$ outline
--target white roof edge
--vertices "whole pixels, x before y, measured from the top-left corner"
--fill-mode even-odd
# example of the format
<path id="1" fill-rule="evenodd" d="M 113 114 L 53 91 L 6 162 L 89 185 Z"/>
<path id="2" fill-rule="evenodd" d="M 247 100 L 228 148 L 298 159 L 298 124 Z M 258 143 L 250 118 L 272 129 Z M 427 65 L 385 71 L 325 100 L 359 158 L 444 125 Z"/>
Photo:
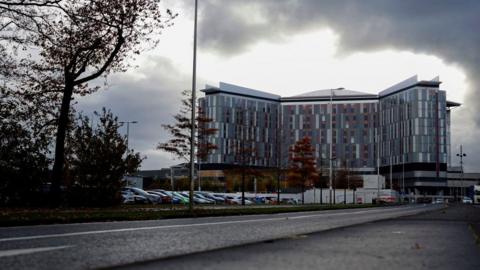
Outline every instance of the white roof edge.
<path id="1" fill-rule="evenodd" d="M 412 85 L 418 83 L 418 75 L 415 75 L 390 87 L 380 92 L 379 91 L 379 96 L 382 96 L 387 95 L 394 92 L 398 90 Z"/>
<path id="2" fill-rule="evenodd" d="M 223 82 L 220 82 L 218 88 L 227 92 L 239 94 L 248 95 L 262 98 L 275 99 L 279 99 L 282 97 L 281 96 L 262 91 L 249 88 L 236 85 Z"/>
<path id="3" fill-rule="evenodd" d="M 330 93 L 334 96 L 376 96 L 378 95 L 370 93 L 351 90 L 342 88 L 339 88 L 335 89 L 328 89 L 316 90 L 300 94 L 301 95 L 290 96 L 285 98 L 300 98 L 319 97 L 326 97 L 330 96 Z"/>
<path id="4" fill-rule="evenodd" d="M 209 89 L 213 88 L 218 89 L 218 87 L 216 86 L 211 85 L 207 84 L 205 85 L 205 89 Z"/>
<path id="5" fill-rule="evenodd" d="M 418 75 L 415 75 L 411 77 L 386 89 L 380 92 L 378 96 L 384 96 L 392 93 L 399 90 L 416 84 L 420 82 L 424 82 L 441 83 L 439 78 L 441 77 L 437 76 L 432 79 L 428 81 L 423 81 L 425 80 L 419 81 L 418 79 Z"/>

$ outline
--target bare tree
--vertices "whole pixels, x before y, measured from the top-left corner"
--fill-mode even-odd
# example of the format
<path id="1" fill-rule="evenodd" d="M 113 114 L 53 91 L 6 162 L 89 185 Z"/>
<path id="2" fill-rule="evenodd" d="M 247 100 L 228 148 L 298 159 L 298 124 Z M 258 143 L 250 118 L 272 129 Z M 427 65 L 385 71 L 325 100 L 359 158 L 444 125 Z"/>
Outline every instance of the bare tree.
<path id="1" fill-rule="evenodd" d="M 181 101 L 180 111 L 173 116 L 175 121 L 173 124 L 165 124 L 161 126 L 169 133 L 171 137 L 168 141 L 157 144 L 157 149 L 173 154 L 176 158 L 181 159 L 187 162 L 190 162 L 191 123 L 190 118 L 192 107 L 191 90 L 184 90 L 182 93 L 183 98 Z M 198 111 L 196 119 L 197 141 L 196 139 L 197 157 L 201 160 L 205 160 L 212 151 L 218 147 L 208 139 L 217 132 L 217 128 L 212 128 L 210 124 L 213 120 L 206 115 L 201 106 L 198 106 Z"/>

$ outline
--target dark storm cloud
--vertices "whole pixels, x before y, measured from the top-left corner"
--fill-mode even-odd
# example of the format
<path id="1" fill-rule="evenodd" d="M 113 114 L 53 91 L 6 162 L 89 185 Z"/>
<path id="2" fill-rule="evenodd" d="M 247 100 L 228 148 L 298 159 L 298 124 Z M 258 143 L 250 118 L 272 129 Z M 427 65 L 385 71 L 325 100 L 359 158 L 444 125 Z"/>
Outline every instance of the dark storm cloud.
<path id="1" fill-rule="evenodd" d="M 440 53 L 446 58 L 457 59 L 459 55 L 470 54 L 472 62 L 479 57 L 477 49 L 480 37 L 477 33 L 480 22 L 480 1 L 394 1 L 380 0 L 348 1 L 290 0 L 236 1 L 202 1 L 202 11 L 200 43 L 205 49 L 213 49 L 227 54 L 241 52 L 256 42 L 286 37 L 309 30 L 325 27 L 333 28 L 341 36 L 340 44 L 344 50 L 352 51 L 367 50 L 389 47 L 408 49 L 430 53 Z M 253 23 L 248 20 L 249 16 L 241 13 L 253 6 L 264 19 L 266 23 Z"/>
<path id="2" fill-rule="evenodd" d="M 480 1 L 416 1 L 412 0 L 408 1 L 367 0 L 363 1 L 275 0 L 251 1 L 243 0 L 241 1 L 209 1 L 203 4 L 201 26 L 200 43 L 204 49 L 217 51 L 228 55 L 244 51 L 251 45 L 263 40 L 284 39 L 296 34 L 314 29 L 331 28 L 340 36 L 340 54 L 361 51 L 371 51 L 386 48 L 401 49 L 438 56 L 448 62 L 462 66 L 472 82 L 479 85 L 475 80 L 480 70 L 480 34 L 478 33 L 480 24 Z M 246 15 L 239 15 L 252 4 L 267 23 L 250 23 Z"/>
<path id="3" fill-rule="evenodd" d="M 300 0 L 273 0 L 251 1 L 246 0 L 216 1 L 201 1 L 202 9 L 200 43 L 204 50 L 212 50 L 228 56 L 243 52 L 259 41 L 272 41 L 286 39 L 290 36 L 315 29 L 332 28 L 339 36 L 340 55 L 361 51 L 365 52 L 388 48 L 434 55 L 449 63 L 458 64 L 466 73 L 469 86 L 465 98 L 465 104 L 459 109 L 455 109 L 454 118 L 456 125 L 452 140 L 452 149 L 456 149 L 457 144 L 462 143 L 467 144 L 471 152 L 471 163 L 479 163 L 474 160 L 480 160 L 480 147 L 473 138 L 480 136 L 478 129 L 480 125 L 480 115 L 479 111 L 480 97 L 477 90 L 480 86 L 480 15 L 480 1 L 472 0 L 453 1 L 415 0 L 390 1 L 386 0 L 342 1 Z M 252 5 L 264 20 L 257 23 L 250 21 L 247 12 L 252 10 Z"/>
<path id="4" fill-rule="evenodd" d="M 176 70 L 169 59 L 158 57 L 149 57 L 148 64 L 134 72 L 142 75 L 117 74 L 108 78 L 108 89 L 103 89 L 88 97 L 78 99 L 77 109 L 90 117 L 94 111 L 100 111 L 103 106 L 110 110 L 122 121 L 138 121 L 138 124 L 130 125 L 130 146 L 143 155 L 147 155 L 147 160 L 143 161 L 142 167 L 148 169 L 156 169 L 164 167 L 172 163 L 171 156 L 155 150 L 156 143 L 167 140 L 168 136 L 160 125 L 172 122 L 172 115 L 177 112 L 181 97 L 180 92 L 190 85 L 190 78 Z M 126 127 L 122 127 L 120 132 L 126 134 Z"/>

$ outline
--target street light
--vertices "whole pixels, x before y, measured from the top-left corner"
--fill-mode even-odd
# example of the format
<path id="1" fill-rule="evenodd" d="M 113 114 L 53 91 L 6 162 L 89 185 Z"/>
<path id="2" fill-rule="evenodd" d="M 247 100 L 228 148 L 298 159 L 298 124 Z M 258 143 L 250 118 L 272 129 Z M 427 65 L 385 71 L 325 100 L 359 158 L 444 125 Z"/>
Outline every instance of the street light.
<path id="1" fill-rule="evenodd" d="M 380 137 L 379 133 L 380 119 L 381 114 L 380 111 L 380 104 L 378 103 L 377 111 L 378 113 L 378 117 L 375 130 L 375 138 L 376 142 L 375 143 L 376 149 L 376 153 L 377 177 L 377 202 L 380 195 Z"/>
<path id="2" fill-rule="evenodd" d="M 192 90 L 191 105 L 192 103 L 191 120 L 190 149 L 190 178 L 189 201 L 189 210 L 193 212 L 193 201 L 194 179 L 195 175 L 194 171 L 195 157 L 195 115 L 196 93 L 196 70 L 197 64 L 196 66 L 197 43 L 197 20 L 198 4 L 198 0 L 195 0 L 194 19 L 194 25 L 193 48 L 193 60 L 192 83 Z"/>
<path id="3" fill-rule="evenodd" d="M 329 180 L 329 203 L 332 204 L 332 192 L 333 176 L 333 172 L 332 163 L 334 158 L 333 155 L 333 100 L 334 90 L 342 90 L 345 88 L 339 88 L 335 89 L 330 89 L 330 148 L 329 146 L 330 157 Z"/>
<path id="4" fill-rule="evenodd" d="M 333 89 L 331 89 L 330 92 L 330 138 L 329 157 L 329 202 L 330 206 L 332 203 L 332 184 L 333 180 L 332 173 L 332 164 L 333 158 L 332 154 L 333 148 L 333 102 Z"/>
<path id="5" fill-rule="evenodd" d="M 122 125 L 125 124 L 127 125 L 127 139 L 126 139 L 127 153 L 129 150 L 129 125 L 132 124 L 136 124 L 139 122 L 137 121 L 121 121 L 118 123 Z"/>
<path id="6" fill-rule="evenodd" d="M 460 196 L 461 194 L 462 200 L 463 198 L 463 191 L 464 193 L 463 186 L 464 173 L 463 164 L 463 157 L 464 157 L 468 156 L 463 152 L 463 147 L 464 146 L 460 145 L 460 153 L 457 153 L 456 156 L 460 157 L 461 175 Z"/>

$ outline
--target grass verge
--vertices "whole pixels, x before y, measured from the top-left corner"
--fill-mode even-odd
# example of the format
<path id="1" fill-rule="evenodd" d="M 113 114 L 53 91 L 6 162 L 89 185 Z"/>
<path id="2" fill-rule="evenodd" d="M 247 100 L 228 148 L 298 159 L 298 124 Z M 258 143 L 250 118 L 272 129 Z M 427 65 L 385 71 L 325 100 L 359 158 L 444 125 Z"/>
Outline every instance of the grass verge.
<path id="1" fill-rule="evenodd" d="M 365 204 L 359 205 L 309 205 L 287 206 L 275 206 L 253 207 L 247 206 L 243 207 L 239 206 L 235 207 L 200 207 L 191 212 L 186 207 L 181 207 L 174 210 L 160 206 L 125 206 L 114 208 L 80 208 L 70 209 L 66 208 L 54 209 L 43 208 L 39 209 L 24 208 L 20 209 L 14 209 L 6 208 L 0 209 L 0 227 L 48 224 L 83 223 L 91 222 L 114 221 L 153 220 L 161 219 L 199 217 L 243 215 L 267 214 L 308 211 L 314 211 L 338 209 L 361 208 L 374 207 L 377 205 Z"/>

